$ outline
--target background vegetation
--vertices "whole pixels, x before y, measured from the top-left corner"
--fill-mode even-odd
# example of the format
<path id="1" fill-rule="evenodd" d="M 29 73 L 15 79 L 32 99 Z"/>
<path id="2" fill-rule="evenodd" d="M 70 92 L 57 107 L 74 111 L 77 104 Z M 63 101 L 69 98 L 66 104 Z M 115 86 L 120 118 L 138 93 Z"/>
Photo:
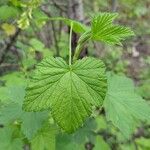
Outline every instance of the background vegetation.
<path id="1" fill-rule="evenodd" d="M 148 123 L 142 122 L 138 128 L 135 128 L 133 133 L 127 138 L 115 127 L 111 123 L 106 121 L 105 112 L 106 111 L 97 109 L 87 121 L 83 127 L 71 135 L 64 133 L 57 127 L 52 119 L 47 119 L 50 115 L 47 111 L 41 112 L 24 112 L 22 109 L 22 103 L 24 98 L 27 81 L 33 74 L 33 70 L 35 69 L 35 65 L 47 56 L 60 56 L 67 60 L 68 60 L 68 47 L 69 27 L 60 21 L 50 21 L 48 17 L 56 17 L 60 16 L 74 19 L 89 25 L 90 18 L 93 13 L 104 12 L 119 12 L 119 17 L 116 22 L 121 25 L 130 26 L 137 35 L 124 41 L 122 46 L 110 46 L 100 43 L 92 42 L 88 44 L 88 48 L 85 48 L 80 57 L 89 56 L 93 56 L 102 59 L 106 65 L 107 71 L 111 71 L 117 74 L 124 74 L 129 77 L 132 78 L 136 87 L 136 92 L 144 98 L 149 104 L 150 100 L 150 30 L 149 26 L 150 22 L 150 0 L 92 0 L 94 1 L 88 0 L 32 0 L 28 1 L 22 0 L 0 0 L 0 136 L 0 150 L 19 150 L 23 149 L 28 150 L 80 150 L 84 149 L 91 150 L 150 150 L 150 122 Z M 78 35 L 73 32 L 72 43 L 73 49 L 77 43 Z"/>

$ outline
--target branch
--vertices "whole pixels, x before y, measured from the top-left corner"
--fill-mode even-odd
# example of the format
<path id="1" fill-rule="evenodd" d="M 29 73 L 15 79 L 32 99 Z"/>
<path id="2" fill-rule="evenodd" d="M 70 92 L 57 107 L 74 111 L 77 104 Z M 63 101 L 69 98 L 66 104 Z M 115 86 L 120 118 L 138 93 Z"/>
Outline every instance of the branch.
<path id="1" fill-rule="evenodd" d="M 3 51 L 2 49 L 2 56 L 0 60 L 0 64 L 4 62 L 6 56 L 12 45 L 13 45 L 21 31 L 21 29 L 18 29 L 14 35 L 10 37 L 9 41 L 7 42 L 5 42 L 6 48 L 5 46 Z"/>
<path id="2" fill-rule="evenodd" d="M 57 38 L 55 25 L 53 21 L 51 21 L 52 28 L 53 32 L 54 42 L 56 50 L 56 56 L 59 56 L 60 55 L 59 52 L 58 39 Z M 52 17 L 49 11 L 42 7 L 41 6 L 41 10 L 49 17 Z"/>
<path id="3" fill-rule="evenodd" d="M 61 4 L 57 4 L 59 3 L 54 0 L 52 0 L 53 5 L 57 8 L 61 10 L 61 11 L 66 13 L 67 11 L 67 9 L 63 7 L 61 7 Z"/>

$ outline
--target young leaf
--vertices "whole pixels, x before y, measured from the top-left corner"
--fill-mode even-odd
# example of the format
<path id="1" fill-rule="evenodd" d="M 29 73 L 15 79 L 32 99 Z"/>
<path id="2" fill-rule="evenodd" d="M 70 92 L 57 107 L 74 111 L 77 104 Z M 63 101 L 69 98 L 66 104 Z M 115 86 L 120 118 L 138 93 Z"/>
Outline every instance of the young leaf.
<path id="1" fill-rule="evenodd" d="M 129 79 L 123 76 L 119 76 L 115 75 L 111 76 L 109 74 L 108 79 L 108 92 L 105 99 L 104 104 L 104 105 L 106 112 L 106 116 L 109 121 L 112 121 L 113 124 L 120 129 L 120 130 L 127 139 L 133 132 L 137 124 L 137 120 L 141 120 L 143 121 L 150 120 L 150 106 L 139 96 L 135 93 L 134 88 L 133 82 Z"/>
<path id="2" fill-rule="evenodd" d="M 107 88 L 105 73 L 105 67 L 102 61 L 94 58 L 85 58 L 81 60 L 76 61 L 74 64 L 69 66 L 62 58 L 55 58 L 51 57 L 45 59 L 38 65 L 36 73 L 28 87 L 23 107 L 27 111 L 38 111 L 51 108 L 52 115 L 55 120 L 59 126 L 67 132 L 72 132 L 80 126 L 82 125 L 86 117 L 90 115 L 92 110 L 92 105 L 97 106 L 101 106 L 103 102 Z"/>
<path id="3" fill-rule="evenodd" d="M 130 36 L 134 35 L 133 31 L 129 28 L 117 25 L 115 25 L 112 23 L 115 18 L 117 17 L 117 13 L 101 13 L 97 15 L 96 15 L 92 18 L 91 25 L 91 38 L 94 40 L 96 40 L 104 42 L 110 44 L 121 44 L 121 42 L 120 41 L 129 36 Z"/>

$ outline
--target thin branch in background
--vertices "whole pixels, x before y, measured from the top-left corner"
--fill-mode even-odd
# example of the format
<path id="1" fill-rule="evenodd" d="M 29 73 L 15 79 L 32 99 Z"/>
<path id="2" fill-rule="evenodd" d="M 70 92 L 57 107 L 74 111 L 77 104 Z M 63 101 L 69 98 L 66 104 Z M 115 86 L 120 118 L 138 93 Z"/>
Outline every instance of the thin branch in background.
<path id="1" fill-rule="evenodd" d="M 117 0 L 111 0 L 111 8 L 112 12 L 116 12 L 117 8 Z"/>
<path id="2" fill-rule="evenodd" d="M 53 33 L 54 40 L 56 52 L 56 56 L 59 56 L 60 55 L 59 50 L 58 42 L 59 42 L 57 38 L 55 25 L 53 21 L 51 21 L 51 22 Z M 44 8 L 46 7 L 41 7 L 41 9 L 48 17 L 52 17 L 49 11 Z"/>
<path id="3" fill-rule="evenodd" d="M 7 73 L 8 72 L 19 71 L 20 69 L 20 68 L 19 64 L 15 64 L 11 63 L 12 64 L 8 63 L 2 63 L 0 66 L 0 76 L 1 76 Z"/>
<path id="4" fill-rule="evenodd" d="M 53 21 L 51 21 L 51 22 L 53 33 L 54 40 L 55 44 L 56 52 L 56 56 L 59 56 L 60 55 L 59 52 L 58 39 L 57 38 L 55 25 Z"/>
<path id="5" fill-rule="evenodd" d="M 78 20 L 80 22 L 84 23 L 84 14 L 83 1 L 81 0 L 69 0 L 68 3 L 68 17 L 72 19 Z M 74 32 L 73 31 L 72 40 L 72 52 L 74 55 L 77 44 L 78 39 L 79 39 L 77 34 Z M 83 57 L 88 55 L 88 50 L 89 49 L 85 48 L 84 49 L 80 55 L 80 58 L 84 58 Z"/>
<path id="6" fill-rule="evenodd" d="M 57 2 L 54 0 L 52 0 L 52 4 L 57 8 L 63 12 L 67 13 L 67 9 L 65 4 L 64 6 L 64 3 L 62 8 L 62 4 Z"/>
<path id="7" fill-rule="evenodd" d="M 61 40 L 62 28 L 63 25 L 61 20 L 59 23 L 58 36 L 58 40 L 60 41 Z M 60 16 L 63 16 L 63 14 L 60 10 Z"/>
<path id="8" fill-rule="evenodd" d="M 6 41 L 5 43 L 6 47 L 4 47 L 4 49 L 2 51 L 2 56 L 0 60 L 0 64 L 4 62 L 6 56 L 11 47 L 15 42 L 17 38 L 21 31 L 22 30 L 18 28 L 15 34 L 12 36 L 10 38 L 7 43 Z"/>

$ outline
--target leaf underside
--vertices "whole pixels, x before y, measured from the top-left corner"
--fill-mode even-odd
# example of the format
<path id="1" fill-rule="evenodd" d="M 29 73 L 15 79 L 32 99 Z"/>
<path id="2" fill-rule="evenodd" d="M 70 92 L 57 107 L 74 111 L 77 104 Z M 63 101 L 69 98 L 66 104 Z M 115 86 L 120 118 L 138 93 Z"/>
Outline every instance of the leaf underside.
<path id="1" fill-rule="evenodd" d="M 67 132 L 72 132 L 82 125 L 86 117 L 90 115 L 92 110 L 92 106 L 101 106 L 103 102 L 107 88 L 105 72 L 105 68 L 104 64 L 100 60 L 93 58 L 85 58 L 81 60 L 76 61 L 73 65 L 69 66 L 62 58 L 55 58 L 51 57 L 44 59 L 38 66 L 35 75 L 31 81 L 29 85 L 26 90 L 26 94 L 24 103 L 23 108 L 27 111 L 40 111 L 44 109 L 50 109 L 53 117 L 58 125 Z"/>

